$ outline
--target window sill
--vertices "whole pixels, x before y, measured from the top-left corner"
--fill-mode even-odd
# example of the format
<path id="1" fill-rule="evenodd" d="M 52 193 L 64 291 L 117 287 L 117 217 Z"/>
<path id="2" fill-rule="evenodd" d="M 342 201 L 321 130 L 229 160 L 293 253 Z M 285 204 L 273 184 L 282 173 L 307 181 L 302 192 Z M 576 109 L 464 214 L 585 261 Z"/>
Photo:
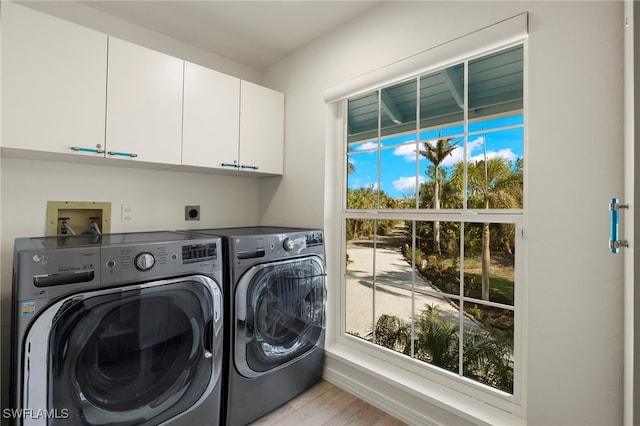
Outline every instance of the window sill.
<path id="1" fill-rule="evenodd" d="M 362 399 L 403 421 L 410 424 L 444 425 L 449 424 L 461 425 L 466 424 L 506 425 L 517 426 L 527 424 L 525 419 L 445 386 L 417 376 L 401 368 L 370 356 L 339 343 L 327 343 L 324 374 L 324 379 L 352 393 Z"/>

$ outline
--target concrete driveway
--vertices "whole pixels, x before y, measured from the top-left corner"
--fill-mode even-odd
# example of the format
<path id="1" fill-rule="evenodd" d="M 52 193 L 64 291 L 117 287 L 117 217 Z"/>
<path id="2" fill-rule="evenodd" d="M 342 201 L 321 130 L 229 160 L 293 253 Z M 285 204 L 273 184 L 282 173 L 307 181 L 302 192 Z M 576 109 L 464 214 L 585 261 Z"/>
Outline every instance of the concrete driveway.
<path id="1" fill-rule="evenodd" d="M 377 247 L 375 253 L 376 283 L 373 287 L 373 249 L 370 242 L 349 242 L 347 249 L 348 259 L 346 285 L 346 332 L 364 337 L 371 333 L 376 320 L 383 314 L 395 315 L 405 321 L 410 321 L 413 316 L 421 313 L 427 305 L 437 306 L 442 312 L 442 316 L 449 315 L 454 323 L 459 317 L 459 309 L 451 304 L 449 300 L 435 293 L 439 292 L 428 282 L 412 270 L 411 266 L 403 257 L 400 248 Z"/>

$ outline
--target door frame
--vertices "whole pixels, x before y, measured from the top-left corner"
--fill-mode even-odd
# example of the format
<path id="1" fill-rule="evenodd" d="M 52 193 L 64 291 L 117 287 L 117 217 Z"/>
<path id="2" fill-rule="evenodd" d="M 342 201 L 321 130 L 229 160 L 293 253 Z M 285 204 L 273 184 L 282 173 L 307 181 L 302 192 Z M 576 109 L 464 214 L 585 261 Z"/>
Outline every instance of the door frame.
<path id="1" fill-rule="evenodd" d="M 634 146 L 636 133 L 640 134 L 640 129 L 636 130 L 640 123 L 637 119 L 635 104 L 640 98 L 640 85 L 635 85 L 635 77 L 640 68 L 635 66 L 636 61 L 640 61 L 640 54 L 636 55 L 636 49 L 640 49 L 640 43 L 635 42 L 636 38 L 640 36 L 640 32 L 636 32 L 634 28 L 635 22 L 640 22 L 640 8 L 634 7 L 634 0 L 625 0 L 624 9 L 624 149 L 624 198 L 623 203 L 629 205 L 629 210 L 623 213 L 623 238 L 629 239 L 629 247 L 623 250 L 624 270 L 624 382 L 623 419 L 625 425 L 632 425 L 640 421 L 640 373 L 635 364 L 636 353 L 640 353 L 640 340 L 635 335 L 635 330 L 640 330 L 640 313 L 635 308 L 640 306 L 640 292 L 635 292 L 635 266 L 640 259 L 640 252 L 636 256 L 633 243 L 636 237 L 634 224 L 638 213 L 634 209 L 635 190 L 636 184 L 635 165 L 638 161 Z"/>

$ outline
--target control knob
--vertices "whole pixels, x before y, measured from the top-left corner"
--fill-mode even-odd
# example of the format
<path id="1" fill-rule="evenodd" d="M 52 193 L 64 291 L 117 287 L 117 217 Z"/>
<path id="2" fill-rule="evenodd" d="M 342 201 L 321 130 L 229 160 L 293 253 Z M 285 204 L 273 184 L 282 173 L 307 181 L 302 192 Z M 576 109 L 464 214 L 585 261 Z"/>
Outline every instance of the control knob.
<path id="1" fill-rule="evenodd" d="M 148 271 L 154 266 L 155 262 L 155 257 L 150 252 L 144 252 L 137 255 L 135 259 L 135 266 L 138 270 L 143 271 Z"/>
<path id="2" fill-rule="evenodd" d="M 293 239 L 286 237 L 283 242 L 283 247 L 286 251 L 290 251 L 294 249 L 295 243 Z"/>

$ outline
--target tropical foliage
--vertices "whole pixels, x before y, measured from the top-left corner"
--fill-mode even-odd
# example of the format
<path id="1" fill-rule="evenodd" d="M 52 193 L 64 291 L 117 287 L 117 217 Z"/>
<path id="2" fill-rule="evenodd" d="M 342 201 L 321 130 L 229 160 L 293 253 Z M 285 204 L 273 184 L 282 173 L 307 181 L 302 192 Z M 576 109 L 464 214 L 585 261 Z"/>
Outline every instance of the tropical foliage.
<path id="1" fill-rule="evenodd" d="M 427 363 L 455 373 L 459 371 L 460 330 L 458 324 L 442 313 L 438 307 L 430 305 L 414 319 L 414 331 L 415 339 L 411 339 L 411 324 L 391 315 L 381 315 L 376 323 L 374 331 L 367 336 L 368 339 L 379 345 L 410 356 L 413 351 L 413 357 Z M 509 393 L 513 393 L 513 372 L 512 345 L 500 333 L 472 325 L 465 328 L 462 340 L 463 348 L 463 368 L 462 375 L 469 378 Z"/>

